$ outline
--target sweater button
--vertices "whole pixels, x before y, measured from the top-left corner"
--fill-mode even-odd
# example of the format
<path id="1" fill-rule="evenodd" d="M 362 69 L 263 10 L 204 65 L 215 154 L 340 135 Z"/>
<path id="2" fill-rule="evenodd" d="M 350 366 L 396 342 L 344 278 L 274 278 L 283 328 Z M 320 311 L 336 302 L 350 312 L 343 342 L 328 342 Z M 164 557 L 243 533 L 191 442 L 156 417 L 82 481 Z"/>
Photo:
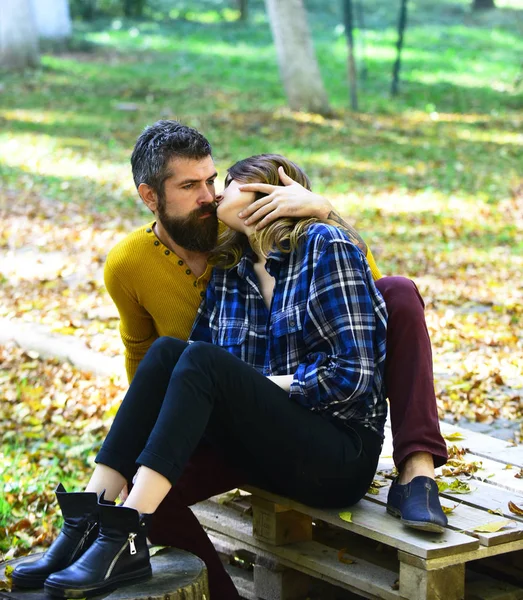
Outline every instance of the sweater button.
<path id="1" fill-rule="evenodd" d="M 151 233 L 152 231 L 152 229 L 151 228 L 147 228 L 146 231 L 147 233 Z"/>
<path id="2" fill-rule="evenodd" d="M 160 244 L 160 242 L 159 241 L 155 241 L 154 244 L 155 246 L 159 246 Z"/>
<path id="3" fill-rule="evenodd" d="M 167 256 L 171 253 L 170 252 L 169 250 L 165 250 L 164 254 Z"/>
<path id="4" fill-rule="evenodd" d="M 194 281 L 193 283 L 194 287 L 197 287 L 198 283 L 197 285 L 197 281 Z"/>
<path id="5" fill-rule="evenodd" d="M 185 271 L 187 275 L 190 275 L 191 274 L 191 270 L 189 269 L 188 269 Z"/>
<path id="6" fill-rule="evenodd" d="M 178 263 L 181 267 L 184 263 L 183 260 L 179 260 Z"/>
<path id="7" fill-rule="evenodd" d="M 200 295 L 202 298 L 205 296 L 205 292 L 203 291 L 202 292 L 201 290 Z"/>

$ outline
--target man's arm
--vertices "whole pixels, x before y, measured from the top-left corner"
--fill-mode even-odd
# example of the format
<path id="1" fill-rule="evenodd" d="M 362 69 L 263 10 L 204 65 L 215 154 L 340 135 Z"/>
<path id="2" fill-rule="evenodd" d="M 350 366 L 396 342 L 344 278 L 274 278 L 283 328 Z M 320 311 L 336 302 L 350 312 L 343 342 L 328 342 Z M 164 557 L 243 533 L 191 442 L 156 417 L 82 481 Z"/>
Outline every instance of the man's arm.
<path id="1" fill-rule="evenodd" d="M 111 264 L 111 254 L 109 256 L 104 269 L 104 277 L 105 285 L 118 310 L 120 317 L 120 335 L 125 348 L 125 364 L 128 380 L 131 382 L 140 362 L 153 342 L 159 337 L 152 318 L 146 310 L 140 305 L 132 294 L 120 280 Z"/>
<path id="2" fill-rule="evenodd" d="M 380 279 L 382 275 L 377 265 L 370 249 L 356 229 L 341 218 L 329 200 L 308 190 L 288 176 L 280 166 L 279 169 L 280 178 L 283 185 L 279 186 L 259 183 L 244 184 L 239 187 L 243 191 L 261 192 L 267 195 L 254 202 L 242 211 L 239 216 L 244 219 L 247 226 L 256 223 L 256 229 L 261 229 L 277 219 L 283 217 L 315 217 L 329 222 L 344 229 L 353 243 L 362 251 L 368 262 L 375 280 Z"/>
<path id="3" fill-rule="evenodd" d="M 342 227 L 346 232 L 351 240 L 362 252 L 367 257 L 368 247 L 358 232 L 342 218 L 338 213 L 333 210 L 331 210 L 327 218 L 327 220 L 333 223 L 334 225 Z"/>

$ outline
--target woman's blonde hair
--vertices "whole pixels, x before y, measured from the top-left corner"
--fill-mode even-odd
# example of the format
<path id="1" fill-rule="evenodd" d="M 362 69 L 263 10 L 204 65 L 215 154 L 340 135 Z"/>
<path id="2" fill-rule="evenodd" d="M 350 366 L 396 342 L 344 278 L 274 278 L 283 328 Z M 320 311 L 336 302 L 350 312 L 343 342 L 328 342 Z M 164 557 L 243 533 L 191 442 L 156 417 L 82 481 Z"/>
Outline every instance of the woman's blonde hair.
<path id="1" fill-rule="evenodd" d="M 310 181 L 304 171 L 293 162 L 278 154 L 260 154 L 239 161 L 229 168 L 225 181 L 226 188 L 233 179 L 243 184 L 250 183 L 262 183 L 274 185 L 281 185 L 278 169 L 281 165 L 287 175 L 307 189 L 311 189 Z M 320 221 L 315 218 L 291 218 L 286 217 L 278 219 L 261 230 L 253 233 L 250 240 L 260 251 L 265 258 L 274 249 L 287 253 L 293 251 L 297 246 L 300 237 L 312 223 Z M 230 268 L 239 262 L 245 250 L 249 245 L 249 240 L 245 234 L 226 228 L 221 234 L 217 246 L 211 253 L 209 260 L 211 264 L 224 268 Z M 267 195 L 263 193 L 256 193 L 255 200 Z"/>

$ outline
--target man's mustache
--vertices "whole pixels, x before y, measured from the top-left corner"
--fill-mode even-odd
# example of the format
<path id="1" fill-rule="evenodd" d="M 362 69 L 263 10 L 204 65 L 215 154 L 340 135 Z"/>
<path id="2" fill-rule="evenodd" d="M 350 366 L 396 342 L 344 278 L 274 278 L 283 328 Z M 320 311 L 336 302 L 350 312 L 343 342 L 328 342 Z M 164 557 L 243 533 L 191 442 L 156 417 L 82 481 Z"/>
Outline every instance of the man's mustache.
<path id="1" fill-rule="evenodd" d="M 217 205 L 216 201 L 213 202 L 208 204 L 194 211 L 194 214 L 199 217 L 208 214 L 214 214 L 216 213 Z"/>

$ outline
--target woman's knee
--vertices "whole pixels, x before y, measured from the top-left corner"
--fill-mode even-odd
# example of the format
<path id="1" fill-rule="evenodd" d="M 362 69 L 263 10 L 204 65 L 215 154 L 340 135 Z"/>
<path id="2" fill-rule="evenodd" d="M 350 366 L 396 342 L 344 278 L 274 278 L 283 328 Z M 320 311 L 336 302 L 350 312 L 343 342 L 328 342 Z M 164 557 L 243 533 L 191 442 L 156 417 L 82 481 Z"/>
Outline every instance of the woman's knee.
<path id="1" fill-rule="evenodd" d="M 185 342 L 176 338 L 165 336 L 163 336 L 156 339 L 148 350 L 147 355 L 150 358 L 157 361 L 166 362 L 172 366 L 175 364 L 181 355 L 188 346 L 187 342 Z"/>

